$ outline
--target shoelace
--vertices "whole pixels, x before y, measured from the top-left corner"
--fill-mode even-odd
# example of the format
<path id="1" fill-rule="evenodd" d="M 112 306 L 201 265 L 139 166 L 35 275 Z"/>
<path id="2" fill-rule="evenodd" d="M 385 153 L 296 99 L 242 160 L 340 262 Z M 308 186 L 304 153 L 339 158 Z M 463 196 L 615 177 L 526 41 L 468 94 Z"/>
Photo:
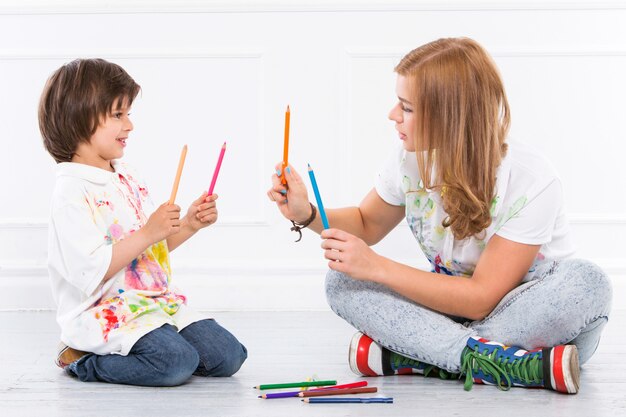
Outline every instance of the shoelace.
<path id="1" fill-rule="evenodd" d="M 490 355 L 486 349 L 481 354 L 477 348 L 467 352 L 463 357 L 461 371 L 466 374 L 464 389 L 469 392 L 473 385 L 473 373 L 480 370 L 494 378 L 499 389 L 504 390 L 509 390 L 512 385 L 512 378 L 527 384 L 539 383 L 542 381 L 541 362 L 538 355 L 527 354 L 522 357 L 514 359 L 509 361 L 509 358 L 497 358 L 498 349 L 495 349 Z M 506 383 L 502 384 L 502 375 Z"/>

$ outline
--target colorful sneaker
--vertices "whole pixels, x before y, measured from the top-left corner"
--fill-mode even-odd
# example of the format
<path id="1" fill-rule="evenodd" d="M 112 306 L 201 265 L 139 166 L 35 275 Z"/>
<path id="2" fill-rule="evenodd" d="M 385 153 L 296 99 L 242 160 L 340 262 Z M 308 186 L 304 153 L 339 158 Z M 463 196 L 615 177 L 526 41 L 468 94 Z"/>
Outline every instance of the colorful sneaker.
<path id="1" fill-rule="evenodd" d="M 55 362 L 56 365 L 61 368 L 64 369 L 70 364 L 88 354 L 88 352 L 79 351 L 69 347 L 61 342 L 57 348 L 57 356 Z"/>
<path id="2" fill-rule="evenodd" d="M 531 387 L 551 389 L 563 393 L 574 394 L 578 392 L 580 375 L 577 347 L 573 345 L 561 345 L 550 348 L 541 348 L 529 351 L 516 347 L 511 347 L 481 338 L 469 337 L 466 348 L 462 351 L 462 371 L 466 376 L 464 388 L 469 391 L 474 383 L 492 384 L 503 390 L 508 390 L 512 386 Z"/>
<path id="3" fill-rule="evenodd" d="M 357 332 L 352 338 L 349 351 L 349 362 L 351 370 L 357 375 L 368 376 L 381 376 L 418 374 L 426 376 L 432 375 L 437 376 L 442 379 L 448 379 L 458 375 L 452 374 L 435 366 L 402 356 L 383 347 L 361 332 Z"/>

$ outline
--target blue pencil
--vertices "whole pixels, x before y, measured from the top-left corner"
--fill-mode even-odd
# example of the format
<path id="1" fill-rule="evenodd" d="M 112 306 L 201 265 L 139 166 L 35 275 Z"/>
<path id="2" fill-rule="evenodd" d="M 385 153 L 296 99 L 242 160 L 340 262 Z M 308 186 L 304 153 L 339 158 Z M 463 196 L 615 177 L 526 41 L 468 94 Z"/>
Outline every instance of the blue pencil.
<path id="1" fill-rule="evenodd" d="M 393 397 L 382 397 L 360 398 L 328 398 L 314 397 L 312 398 L 306 398 L 301 401 L 312 403 L 393 403 Z"/>
<path id="2" fill-rule="evenodd" d="M 313 170 L 308 163 L 308 171 L 317 203 L 319 212 L 320 214 L 324 229 L 328 229 L 329 227 L 328 220 L 324 208 L 314 174 Z"/>

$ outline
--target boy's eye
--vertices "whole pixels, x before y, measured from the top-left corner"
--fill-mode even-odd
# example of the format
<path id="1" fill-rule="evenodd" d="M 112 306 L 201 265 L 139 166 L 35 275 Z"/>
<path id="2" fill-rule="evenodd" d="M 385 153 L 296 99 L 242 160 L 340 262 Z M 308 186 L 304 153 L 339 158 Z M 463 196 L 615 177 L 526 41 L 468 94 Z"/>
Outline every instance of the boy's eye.
<path id="1" fill-rule="evenodd" d="M 113 116 L 114 118 L 119 119 L 122 117 L 123 113 L 119 112 L 117 112 L 113 114 Z"/>

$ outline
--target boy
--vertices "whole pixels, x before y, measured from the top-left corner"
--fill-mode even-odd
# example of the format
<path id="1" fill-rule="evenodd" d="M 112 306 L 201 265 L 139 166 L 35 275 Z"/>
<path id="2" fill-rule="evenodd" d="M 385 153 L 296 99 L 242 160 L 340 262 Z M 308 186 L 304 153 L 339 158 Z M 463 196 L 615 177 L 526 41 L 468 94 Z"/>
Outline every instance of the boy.
<path id="1" fill-rule="evenodd" d="M 211 319 L 205 319 L 187 306 L 186 297 L 172 285 L 169 253 L 201 229 L 217 221 L 216 195 L 208 197 L 205 192 L 193 202 L 182 220 L 178 205 L 163 203 L 147 218 L 151 205 L 146 186 L 129 167 L 119 161 L 123 154 L 133 125 L 129 118 L 131 106 L 141 87 L 119 66 L 101 59 L 78 59 L 59 68 L 49 79 L 44 89 L 39 106 L 39 124 L 45 147 L 57 163 L 57 180 L 52 198 L 49 237 L 49 269 L 63 343 L 56 364 L 83 381 L 99 381 L 134 385 L 171 386 L 183 383 L 193 374 L 204 376 L 230 376 L 238 370 L 247 357 L 246 348 L 231 334 Z"/>

